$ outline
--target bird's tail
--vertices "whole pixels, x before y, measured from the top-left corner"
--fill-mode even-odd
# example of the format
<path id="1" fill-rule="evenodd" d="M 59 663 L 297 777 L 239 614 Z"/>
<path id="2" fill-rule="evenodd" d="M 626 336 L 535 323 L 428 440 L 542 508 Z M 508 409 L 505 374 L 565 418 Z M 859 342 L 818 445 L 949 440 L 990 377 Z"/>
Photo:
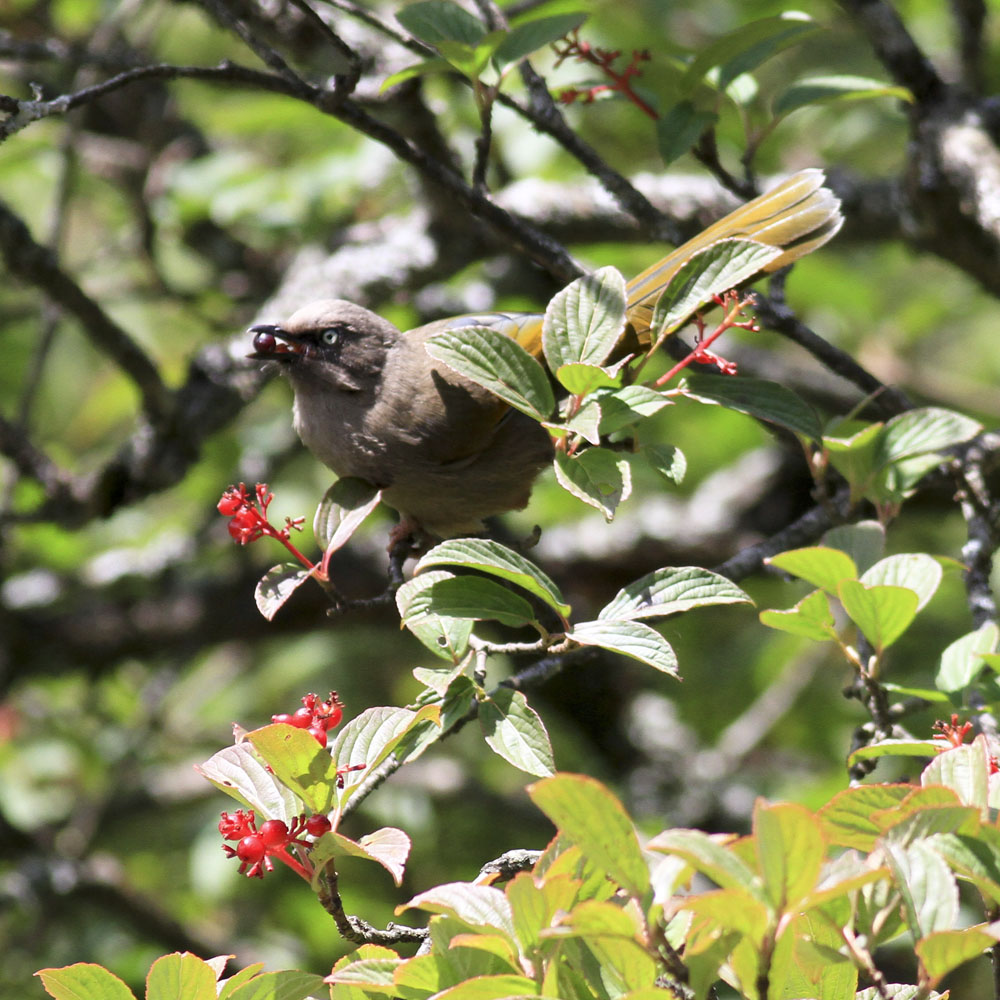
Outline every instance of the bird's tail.
<path id="1" fill-rule="evenodd" d="M 776 271 L 823 245 L 837 233 L 843 222 L 839 199 L 825 185 L 825 177 L 821 169 L 809 168 L 796 173 L 775 187 L 733 211 L 647 269 L 627 284 L 627 316 L 641 341 L 648 332 L 657 300 L 681 266 L 696 253 L 713 243 L 726 238 L 743 238 L 782 248 L 786 251 L 767 264 L 752 280 L 764 273 Z"/>
<path id="2" fill-rule="evenodd" d="M 617 355 L 650 346 L 650 325 L 657 301 L 681 266 L 698 252 L 715 242 L 729 238 L 752 239 L 785 251 L 748 279 L 746 283 L 794 262 L 829 241 L 839 230 L 843 221 L 839 198 L 825 186 L 825 176 L 819 168 L 806 168 L 794 174 L 770 190 L 743 205 L 710 226 L 628 282 L 626 312 L 630 329 L 616 350 Z M 511 337 L 535 357 L 542 357 L 542 314 L 514 314 L 492 313 L 479 316 L 458 316 L 449 323 L 451 327 L 478 325 L 490 326 Z"/>

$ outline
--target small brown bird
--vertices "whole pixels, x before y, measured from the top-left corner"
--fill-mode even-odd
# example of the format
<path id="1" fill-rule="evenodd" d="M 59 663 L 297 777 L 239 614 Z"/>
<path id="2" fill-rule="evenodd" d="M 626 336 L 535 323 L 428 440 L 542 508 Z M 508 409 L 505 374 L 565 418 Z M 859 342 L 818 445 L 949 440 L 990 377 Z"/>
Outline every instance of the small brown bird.
<path id="1" fill-rule="evenodd" d="M 434 321 L 405 333 L 370 311 L 344 300 L 320 300 L 297 310 L 284 324 L 252 326 L 254 358 L 278 363 L 293 385 L 295 430 L 312 453 L 339 476 L 361 477 L 382 489 L 385 503 L 398 510 L 408 528 L 419 528 L 439 538 L 481 531 L 483 518 L 527 505 L 535 477 L 552 458 L 552 442 L 542 425 L 431 357 L 424 348 L 429 337 L 468 326 L 488 326 L 509 336 L 540 359 L 542 315 L 532 313 L 467 315 Z M 725 217 L 627 283 L 627 314 L 631 331 L 648 345 L 654 305 L 673 275 L 695 252 L 722 238 L 743 237 L 786 249 L 764 269 L 775 271 L 827 242 L 842 225 L 839 201 L 825 186 L 821 170 L 807 168 Z"/>

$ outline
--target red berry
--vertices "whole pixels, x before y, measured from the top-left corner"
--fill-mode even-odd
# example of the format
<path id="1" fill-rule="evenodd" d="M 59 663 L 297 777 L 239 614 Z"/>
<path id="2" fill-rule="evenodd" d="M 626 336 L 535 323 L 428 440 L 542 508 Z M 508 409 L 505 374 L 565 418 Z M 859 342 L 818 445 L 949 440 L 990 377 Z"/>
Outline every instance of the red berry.
<path id="1" fill-rule="evenodd" d="M 244 499 L 234 490 L 227 490 L 223 495 L 217 505 L 218 511 L 225 516 L 231 516 L 237 513 L 244 504 Z"/>
<path id="2" fill-rule="evenodd" d="M 283 846 L 287 842 L 289 835 L 288 827 L 283 821 L 275 819 L 266 821 L 262 824 L 259 830 L 259 834 L 265 847 L 272 848 Z"/>
<path id="3" fill-rule="evenodd" d="M 337 726 L 341 721 L 343 714 L 342 707 L 337 703 L 323 720 L 324 727 L 328 730 Z"/>
<path id="4" fill-rule="evenodd" d="M 270 353 L 274 351 L 277 343 L 276 339 L 271 333 L 265 332 L 259 332 L 254 335 L 253 342 L 253 347 L 256 352 L 263 353 Z"/>
<path id="5" fill-rule="evenodd" d="M 327 832 L 333 827 L 330 821 L 325 815 L 317 814 L 310 817 L 306 822 L 306 832 L 313 837 L 318 837 Z"/>
<path id="6" fill-rule="evenodd" d="M 313 712 L 308 708 L 303 707 L 295 711 L 290 720 L 291 724 L 303 729 L 309 728 L 313 723 Z"/>
<path id="7" fill-rule="evenodd" d="M 317 725 L 308 727 L 308 732 L 313 735 L 322 747 L 326 748 L 328 740 L 326 729 L 319 725 Z"/>
<path id="8" fill-rule="evenodd" d="M 238 844 L 236 850 L 237 857 L 242 861 L 251 863 L 255 863 L 261 861 L 265 855 L 265 845 L 262 837 L 258 834 L 252 834 L 243 838 Z"/>
<path id="9" fill-rule="evenodd" d="M 291 715 L 287 713 L 282 713 L 278 714 L 272 715 L 272 723 L 294 724 Z"/>

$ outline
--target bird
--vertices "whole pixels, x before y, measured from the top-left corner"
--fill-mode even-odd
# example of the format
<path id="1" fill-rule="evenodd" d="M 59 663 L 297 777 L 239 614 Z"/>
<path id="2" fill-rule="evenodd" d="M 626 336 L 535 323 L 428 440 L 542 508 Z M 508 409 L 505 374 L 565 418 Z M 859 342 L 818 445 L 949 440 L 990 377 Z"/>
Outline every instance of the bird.
<path id="1" fill-rule="evenodd" d="M 283 322 L 251 325 L 253 351 L 247 357 L 270 363 L 288 377 L 294 393 L 293 426 L 311 453 L 340 477 L 359 477 L 381 490 L 382 502 L 400 513 L 399 535 L 443 539 L 482 532 L 484 518 L 526 507 L 537 475 L 552 461 L 553 441 L 543 425 L 429 355 L 426 341 L 439 334 L 473 326 L 490 328 L 511 337 L 537 358 L 541 358 L 542 313 L 494 312 L 462 315 L 434 321 L 405 332 L 372 311 L 343 299 L 324 299 L 304 305 Z M 724 238 L 752 239 L 785 250 L 759 272 L 775 272 L 829 241 L 843 224 L 839 199 L 826 187 L 823 171 L 808 167 L 730 213 L 629 281 L 626 286 L 627 336 L 648 345 L 655 303 L 675 272 L 697 252 Z"/>

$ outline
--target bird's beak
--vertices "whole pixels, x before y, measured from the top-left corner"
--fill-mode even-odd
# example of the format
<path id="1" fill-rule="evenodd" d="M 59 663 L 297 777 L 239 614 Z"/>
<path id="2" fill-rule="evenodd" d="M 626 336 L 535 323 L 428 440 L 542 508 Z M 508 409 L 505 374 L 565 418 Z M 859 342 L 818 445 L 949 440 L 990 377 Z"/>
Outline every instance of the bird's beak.
<path id="1" fill-rule="evenodd" d="M 250 327 L 247 332 L 253 336 L 253 352 L 246 356 L 251 359 L 286 362 L 302 357 L 308 357 L 312 352 L 311 346 L 299 335 L 290 333 L 280 326 L 272 324 L 261 324 Z"/>

